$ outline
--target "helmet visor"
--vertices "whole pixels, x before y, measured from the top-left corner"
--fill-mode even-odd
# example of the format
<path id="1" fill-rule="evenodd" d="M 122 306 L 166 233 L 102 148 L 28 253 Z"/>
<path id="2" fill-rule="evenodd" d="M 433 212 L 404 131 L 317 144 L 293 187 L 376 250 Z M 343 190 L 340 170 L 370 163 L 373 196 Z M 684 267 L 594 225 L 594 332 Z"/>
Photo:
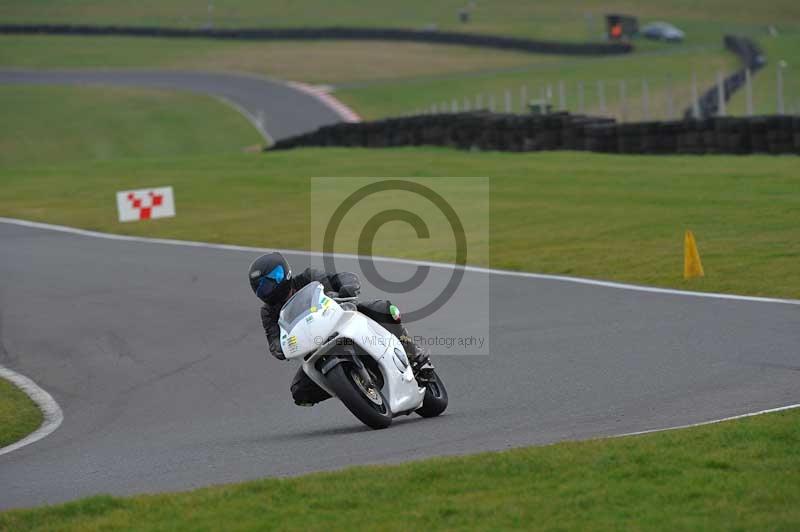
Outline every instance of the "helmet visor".
<path id="1" fill-rule="evenodd" d="M 267 300 L 277 287 L 281 283 L 285 280 L 285 271 L 283 265 L 278 265 L 271 271 L 261 277 L 257 286 L 256 293 L 257 297 L 263 300 Z"/>

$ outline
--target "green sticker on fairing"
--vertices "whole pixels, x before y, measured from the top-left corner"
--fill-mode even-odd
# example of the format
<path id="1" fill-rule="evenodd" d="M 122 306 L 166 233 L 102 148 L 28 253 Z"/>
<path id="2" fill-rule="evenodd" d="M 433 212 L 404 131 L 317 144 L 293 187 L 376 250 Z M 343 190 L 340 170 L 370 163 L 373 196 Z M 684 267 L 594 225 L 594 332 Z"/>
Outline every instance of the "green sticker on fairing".
<path id="1" fill-rule="evenodd" d="M 400 319 L 400 312 L 398 308 L 394 305 L 390 305 L 389 309 L 392 317 L 395 321 L 399 321 Z"/>

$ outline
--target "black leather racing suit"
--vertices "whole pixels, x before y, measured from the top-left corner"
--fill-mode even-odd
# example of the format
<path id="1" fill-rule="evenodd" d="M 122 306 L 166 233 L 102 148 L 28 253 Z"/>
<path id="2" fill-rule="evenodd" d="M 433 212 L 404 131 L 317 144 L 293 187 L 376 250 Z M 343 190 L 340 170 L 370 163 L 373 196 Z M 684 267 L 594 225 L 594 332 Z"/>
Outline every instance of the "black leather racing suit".
<path id="1" fill-rule="evenodd" d="M 291 294 L 310 283 L 316 281 L 322 284 L 326 293 L 334 298 L 340 295 L 344 297 L 357 296 L 360 290 L 360 282 L 356 274 L 347 272 L 329 274 L 312 268 L 308 268 L 291 279 Z M 379 323 L 399 338 L 410 355 L 416 352 L 416 348 L 411 341 L 399 317 L 394 319 L 390 311 L 391 302 L 386 299 L 358 303 L 358 310 Z M 313 404 L 327 399 L 331 396 L 317 385 L 299 368 L 292 381 L 290 389 L 296 404 L 306 405 Z M 261 317 L 271 354 L 281 360 L 285 359 L 280 346 L 280 329 L 278 325 L 279 314 L 283 304 L 275 305 L 264 304 L 261 309 Z"/>

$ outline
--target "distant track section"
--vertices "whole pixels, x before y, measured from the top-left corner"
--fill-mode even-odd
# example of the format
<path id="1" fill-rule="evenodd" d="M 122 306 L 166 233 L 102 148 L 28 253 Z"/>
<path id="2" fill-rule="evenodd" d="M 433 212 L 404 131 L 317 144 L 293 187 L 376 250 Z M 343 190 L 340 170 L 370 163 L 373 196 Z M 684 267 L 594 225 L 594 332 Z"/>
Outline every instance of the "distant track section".
<path id="1" fill-rule="evenodd" d="M 349 122 L 358 120 L 358 116 L 328 94 L 321 93 L 308 86 L 283 82 L 262 77 L 236 74 L 201 72 L 157 70 L 0 70 L 0 84 L 89 85 L 124 86 L 184 90 L 213 96 L 232 106 L 249 119 L 268 141 L 275 141 L 316 130 L 320 127 L 344 121 Z"/>
<path id="2" fill-rule="evenodd" d="M 36 34 L 94 36 L 117 36 L 260 40 L 355 40 L 416 42 L 480 47 L 546 54 L 575 55 L 611 55 L 628 53 L 633 50 L 632 45 L 625 43 L 603 43 L 557 42 L 505 36 L 444 31 L 391 28 L 326 27 L 280 28 L 203 29 L 133 26 L 65 25 L 39 24 L 1 24 L 0 34 Z"/>

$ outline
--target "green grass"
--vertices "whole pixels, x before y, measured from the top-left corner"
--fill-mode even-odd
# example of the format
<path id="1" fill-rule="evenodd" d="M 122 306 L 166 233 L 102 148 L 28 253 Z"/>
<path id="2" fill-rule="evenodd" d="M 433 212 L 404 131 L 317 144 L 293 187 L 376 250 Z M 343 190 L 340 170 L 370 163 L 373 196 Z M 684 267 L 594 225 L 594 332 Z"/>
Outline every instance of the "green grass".
<path id="1" fill-rule="evenodd" d="M 445 73 L 457 74 L 488 68 L 510 68 L 556 61 L 558 57 L 464 47 L 408 43 L 343 41 L 333 42 L 296 42 L 213 41 L 200 39 L 169 39 L 116 37 L 24 36 L 2 35 L 0 39 L 0 68 L 160 68 L 241 72 L 250 72 L 279 78 L 316 83 L 332 83 L 374 80 L 387 80 Z"/>
<path id="2" fill-rule="evenodd" d="M 263 144 L 263 139 L 245 118 L 224 104 L 208 97 L 171 91 L 115 88 L 0 86 L 0 106 L 3 116 L 3 130 L 0 134 L 0 166 L 88 160 L 191 155 L 195 154 L 237 152 L 248 146 Z"/>
<path id="3" fill-rule="evenodd" d="M 16 166 L 0 169 L 0 215 L 128 234 L 299 249 L 309 248 L 309 178 L 317 176 L 487 176 L 491 178 L 490 265 L 494 267 L 606 279 L 686 289 L 798 298 L 800 294 L 800 239 L 797 161 L 796 157 L 734 156 L 688 157 L 621 156 L 567 152 L 515 154 L 462 152 L 445 149 L 423 148 L 386 150 L 312 149 L 262 154 L 234 154 L 162 159 L 93 161 Z M 178 217 L 139 224 L 119 224 L 116 220 L 114 191 L 155 185 L 174 185 Z M 706 273 L 704 280 L 682 280 L 682 237 L 686 228 L 695 232 Z M 392 247 L 379 239 L 376 253 L 448 261 L 444 251 L 424 247 L 408 234 L 406 241 Z M 455 189 L 448 198 L 458 202 L 470 201 L 469 191 Z"/>
<path id="4" fill-rule="evenodd" d="M 41 411 L 26 394 L 11 383 L 0 377 L 0 448 L 16 442 L 37 429 L 42 422 L 43 418 Z"/>
<path id="5" fill-rule="evenodd" d="M 118 529 L 157 530 L 334 530 L 372 528 L 383 530 L 494 530 L 517 529 L 579 530 L 792 530 L 800 527 L 800 415 L 796 410 L 684 430 L 608 440 L 595 440 L 452 458 L 439 458 L 395 466 L 368 466 L 285 479 L 269 479 L 180 493 L 125 498 L 98 496 L 63 505 L 0 514 L 0 529 L 95 530 Z"/>

